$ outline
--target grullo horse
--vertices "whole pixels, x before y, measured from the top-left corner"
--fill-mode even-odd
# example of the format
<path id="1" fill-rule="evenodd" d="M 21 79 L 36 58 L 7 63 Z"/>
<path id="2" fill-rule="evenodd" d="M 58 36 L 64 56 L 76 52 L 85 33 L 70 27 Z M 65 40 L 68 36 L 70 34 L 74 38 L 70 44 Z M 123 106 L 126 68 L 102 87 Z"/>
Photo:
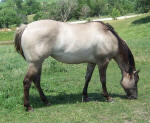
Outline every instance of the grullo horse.
<path id="1" fill-rule="evenodd" d="M 88 63 L 87 68 L 85 79 L 85 84 L 83 90 L 83 101 L 89 101 L 87 91 L 88 85 L 91 79 L 92 74 L 96 65 L 98 65 L 99 72 L 100 78 L 102 84 L 103 94 L 105 98 L 106 96 L 107 101 L 113 101 L 107 91 L 106 84 L 106 71 L 108 64 L 111 59 L 115 60 L 121 70 L 122 75 L 121 84 L 126 93 L 128 98 L 133 99 L 137 98 L 138 91 L 137 90 L 137 84 L 139 79 L 138 72 L 135 67 L 134 58 L 130 50 L 124 40 L 120 38 L 111 25 L 100 22 L 89 22 L 82 24 L 72 24 L 50 20 L 42 20 L 34 22 L 27 25 L 23 25 L 16 31 L 15 40 L 14 38 L 16 50 L 21 54 L 28 63 L 28 70 L 23 82 L 24 92 L 24 105 L 28 111 L 33 110 L 29 102 L 29 91 L 32 81 L 33 81 L 36 87 L 39 92 L 41 99 L 46 105 L 50 104 L 48 101 L 41 88 L 40 83 L 42 64 L 45 59 L 50 56 L 59 61 L 65 63 L 71 64 Z"/>

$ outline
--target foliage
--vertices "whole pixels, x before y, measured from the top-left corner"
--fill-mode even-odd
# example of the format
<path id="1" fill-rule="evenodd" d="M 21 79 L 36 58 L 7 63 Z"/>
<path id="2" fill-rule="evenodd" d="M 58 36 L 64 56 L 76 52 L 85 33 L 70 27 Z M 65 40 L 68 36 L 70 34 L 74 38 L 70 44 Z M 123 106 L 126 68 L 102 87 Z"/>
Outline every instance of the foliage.
<path id="1" fill-rule="evenodd" d="M 35 18 L 36 21 L 38 19 L 49 18 L 57 20 L 65 21 L 69 20 L 73 18 L 75 19 L 91 17 L 95 16 L 110 15 L 111 15 L 114 8 L 116 8 L 120 13 L 120 15 L 124 15 L 128 13 L 132 13 L 135 12 L 136 0 L 75 0 L 71 1 L 65 0 L 58 0 L 58 1 L 50 3 L 46 3 L 49 5 L 46 7 L 45 6 L 47 5 L 44 5 L 42 11 L 38 12 Z M 46 9 L 47 7 L 46 11 L 45 12 L 45 7 Z"/>
<path id="2" fill-rule="evenodd" d="M 81 8 L 78 14 L 79 14 L 80 17 L 85 18 L 89 17 L 91 13 L 91 10 L 89 6 L 85 4 L 81 7 Z"/>
<path id="3" fill-rule="evenodd" d="M 124 15 L 128 13 L 132 13 L 135 12 L 136 2 L 136 0 L 108 0 L 108 6 L 109 10 L 108 8 L 109 13 L 112 13 L 113 8 L 115 8 L 119 10 L 121 15 Z"/>
<path id="4" fill-rule="evenodd" d="M 31 15 L 35 15 L 33 20 L 46 19 L 52 19 L 62 21 L 66 21 L 76 19 L 92 17 L 97 16 L 113 15 L 116 16 L 116 14 L 120 15 L 124 15 L 129 13 L 144 12 L 148 12 L 150 8 L 150 5 L 149 0 L 2 0 L 0 3 L 0 9 L 1 13 L 8 10 L 8 14 L 5 12 L 7 17 L 7 21 L 9 22 L 5 23 L 4 24 L 5 17 L 1 16 L 1 21 L 0 28 L 4 27 L 4 26 L 8 27 L 13 24 L 18 25 L 21 23 L 27 23 L 32 21 L 28 21 L 28 16 Z M 12 16 L 16 17 L 16 21 L 12 20 Z"/>
<path id="5" fill-rule="evenodd" d="M 150 11 L 150 0 L 137 0 L 137 10 L 140 12 L 145 13 L 149 11 Z"/>
<path id="6" fill-rule="evenodd" d="M 91 13 L 93 16 L 98 16 L 106 14 L 106 10 L 108 9 L 107 6 L 107 4 L 105 0 L 87 0 L 87 3 L 88 5 L 91 9 L 92 10 Z"/>
<path id="7" fill-rule="evenodd" d="M 26 15 L 29 15 L 34 14 L 41 10 L 41 4 L 35 0 L 25 0 L 24 4 L 24 8 L 22 8 L 26 11 Z"/>
<path id="8" fill-rule="evenodd" d="M 33 18 L 34 21 L 36 21 L 40 19 L 42 19 L 44 13 L 40 11 L 41 12 L 37 12 L 35 16 Z"/>
<path id="9" fill-rule="evenodd" d="M 1 8 L 0 15 L 0 28 L 5 27 L 7 27 L 8 29 L 9 26 L 14 24 L 19 25 L 21 22 L 21 18 L 19 17 L 18 16 L 15 10 L 14 12 L 14 9 L 10 8 L 8 8 L 6 10 L 6 8 L 2 9 Z"/>
<path id="10" fill-rule="evenodd" d="M 77 7 L 77 3 L 76 0 L 71 0 L 73 1 L 67 0 L 59 0 L 61 1 L 54 2 L 50 4 L 44 5 L 43 6 L 43 11 L 38 12 L 34 19 L 36 20 L 39 19 L 51 19 L 65 21 L 70 20 L 74 12 Z"/>
<path id="11" fill-rule="evenodd" d="M 61 0 L 57 3 L 61 6 L 59 6 L 60 10 L 59 8 L 60 16 L 62 21 L 66 21 L 70 19 L 71 17 L 72 15 L 73 17 L 73 12 L 76 10 L 77 6 L 77 1 L 75 0 L 69 1 L 71 0 Z"/>
<path id="12" fill-rule="evenodd" d="M 25 1 L 21 0 L 2 0 L 4 1 L 0 2 L 0 28 L 5 27 L 9 27 L 11 25 L 15 25 L 13 24 L 19 25 L 21 23 L 27 23 L 27 15 L 36 13 L 36 12 L 40 10 L 40 6 L 41 4 L 37 2 L 35 1 L 37 0 L 23 0 Z"/>
<path id="13" fill-rule="evenodd" d="M 120 11 L 118 9 L 114 8 L 113 9 L 111 15 L 113 19 L 117 19 L 118 16 L 120 16 Z"/>

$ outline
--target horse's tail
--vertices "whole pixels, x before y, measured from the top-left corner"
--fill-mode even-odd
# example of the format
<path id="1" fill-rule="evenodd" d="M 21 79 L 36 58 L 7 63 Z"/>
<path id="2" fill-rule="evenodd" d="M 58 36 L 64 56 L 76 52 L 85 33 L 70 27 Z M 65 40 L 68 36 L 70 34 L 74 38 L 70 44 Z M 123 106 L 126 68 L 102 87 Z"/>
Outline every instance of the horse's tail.
<path id="1" fill-rule="evenodd" d="M 15 47 L 17 52 L 22 55 L 25 60 L 25 58 L 24 54 L 21 44 L 21 38 L 24 31 L 27 25 L 24 25 L 24 24 L 20 26 L 19 29 L 16 30 L 16 32 L 14 40 Z"/>

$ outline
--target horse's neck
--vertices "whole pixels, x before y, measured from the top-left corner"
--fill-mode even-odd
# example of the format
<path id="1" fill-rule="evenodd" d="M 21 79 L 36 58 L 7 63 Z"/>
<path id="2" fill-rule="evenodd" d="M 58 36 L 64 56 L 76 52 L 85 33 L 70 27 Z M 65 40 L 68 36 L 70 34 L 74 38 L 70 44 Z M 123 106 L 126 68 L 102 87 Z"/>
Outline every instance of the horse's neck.
<path id="1" fill-rule="evenodd" d="M 119 41 L 119 50 L 118 54 L 115 59 L 119 66 L 123 74 L 124 73 L 129 73 L 134 71 L 135 69 L 135 65 L 133 56 L 130 50 L 127 45 L 124 41 Z"/>
<path id="2" fill-rule="evenodd" d="M 124 73 L 128 71 L 129 71 L 130 66 L 129 65 L 126 60 L 125 62 L 124 59 L 122 55 L 118 55 L 115 59 L 115 60 L 119 66 L 120 69 L 122 73 Z"/>
<path id="3" fill-rule="evenodd" d="M 115 57 L 115 59 L 119 66 L 122 72 L 129 73 L 133 72 L 135 69 L 135 65 L 134 58 L 132 54 L 132 53 L 124 40 L 119 37 L 119 36 L 115 31 L 110 25 L 106 25 L 109 29 L 116 37 L 118 40 L 118 53 Z"/>

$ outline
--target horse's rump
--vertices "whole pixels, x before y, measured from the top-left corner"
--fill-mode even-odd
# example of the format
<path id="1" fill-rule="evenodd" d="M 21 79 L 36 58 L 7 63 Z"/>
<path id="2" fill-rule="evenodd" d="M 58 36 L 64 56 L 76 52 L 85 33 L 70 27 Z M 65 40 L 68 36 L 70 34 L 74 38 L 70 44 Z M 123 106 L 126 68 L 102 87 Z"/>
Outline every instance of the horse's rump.
<path id="1" fill-rule="evenodd" d="M 15 36 L 14 42 L 15 44 L 16 51 L 19 53 L 25 58 L 21 44 L 21 38 L 24 31 L 26 27 L 26 25 L 22 25 L 18 28 L 20 29 L 17 29 Z"/>

